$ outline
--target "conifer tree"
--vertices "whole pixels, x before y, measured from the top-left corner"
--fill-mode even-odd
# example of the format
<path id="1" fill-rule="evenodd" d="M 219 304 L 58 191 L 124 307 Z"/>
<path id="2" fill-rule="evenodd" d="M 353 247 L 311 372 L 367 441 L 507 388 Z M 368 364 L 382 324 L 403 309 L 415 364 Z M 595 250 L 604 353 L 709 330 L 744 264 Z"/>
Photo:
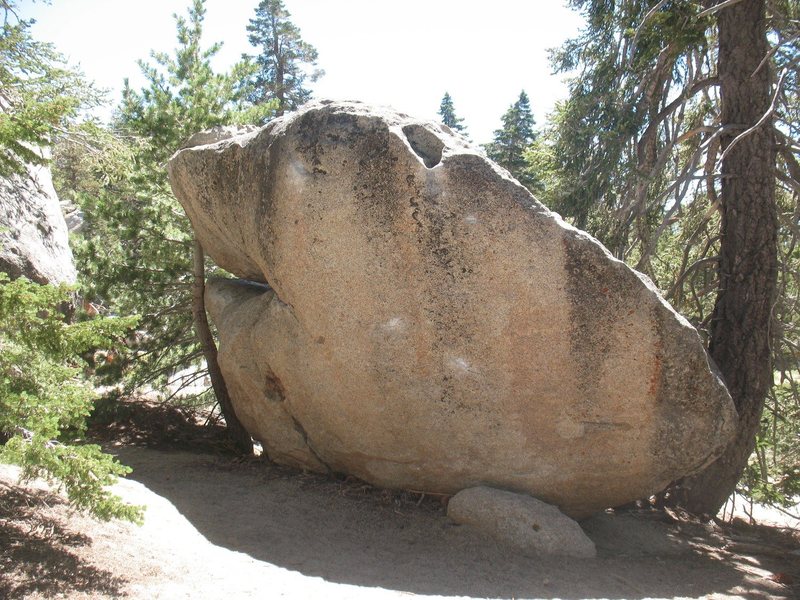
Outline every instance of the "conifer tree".
<path id="1" fill-rule="evenodd" d="M 259 51 L 259 55 L 246 57 L 254 64 L 253 72 L 247 83 L 247 99 L 254 105 L 259 106 L 271 101 L 274 102 L 274 116 L 281 116 L 286 111 L 293 110 L 310 99 L 311 91 L 305 87 L 307 79 L 314 83 L 324 72 L 315 68 L 318 57 L 317 49 L 302 39 L 299 28 L 290 21 L 290 15 L 281 0 L 261 0 L 247 27 L 249 43 Z"/>
<path id="2" fill-rule="evenodd" d="M 178 45 L 173 56 L 160 52 L 151 53 L 155 63 L 139 62 L 148 84 L 137 92 L 126 83 L 115 126 L 132 140 L 131 157 L 133 164 L 126 178 L 105 187 L 97 197 L 84 197 L 87 218 L 85 240 L 76 253 L 90 292 L 120 314 L 141 314 L 141 335 L 131 365 L 130 382 L 133 387 L 149 384 L 159 387 L 181 370 L 198 366 L 206 354 L 205 344 L 198 344 L 194 329 L 202 325 L 193 306 L 196 247 L 189 222 L 171 191 L 166 174 L 166 161 L 194 132 L 234 121 L 239 107 L 236 75 L 215 73 L 210 61 L 220 48 L 220 43 L 203 49 L 202 38 L 205 11 L 204 0 L 194 0 L 186 17 L 175 16 Z M 224 396 L 217 395 L 237 448 L 248 453 L 250 443 Z M 205 375 L 199 371 L 187 384 Z"/>
<path id="3" fill-rule="evenodd" d="M 494 140 L 485 146 L 487 156 L 505 168 L 521 183 L 530 189 L 535 182 L 528 168 L 528 164 L 525 156 L 527 151 L 536 138 L 534 127 L 535 123 L 527 94 L 523 90 L 517 100 L 502 117 L 502 128 L 494 132 Z"/>
<path id="4" fill-rule="evenodd" d="M 55 137 L 62 135 L 73 125 L 80 110 L 97 105 L 102 97 L 81 74 L 67 66 L 64 59 L 51 45 L 34 39 L 30 33 L 31 22 L 16 18 L 16 3 L 12 0 L 0 0 L 0 14 L 4 15 L 0 34 L 0 176 L 24 172 L 26 163 L 40 165 L 47 161 L 42 149 L 52 144 Z"/>
<path id="5" fill-rule="evenodd" d="M 125 504 L 106 489 L 120 476 L 131 471 L 95 445 L 82 442 L 87 418 L 93 407 L 95 392 L 83 374 L 86 364 L 81 355 L 96 348 L 112 348 L 135 323 L 133 318 L 103 318 L 68 322 L 58 308 L 71 298 L 68 288 L 34 283 L 24 278 L 10 281 L 5 273 L 0 273 L 0 461 L 21 465 L 23 479 L 44 478 L 64 488 L 71 503 L 78 508 L 88 510 L 102 519 L 117 518 L 140 520 L 142 509 Z"/>
<path id="6" fill-rule="evenodd" d="M 441 122 L 454 130 L 466 135 L 466 128 L 463 124 L 464 119 L 456 116 L 453 101 L 449 93 L 445 92 L 440 105 L 439 114 L 441 117 Z"/>
<path id="7" fill-rule="evenodd" d="M 83 443 L 86 421 L 96 397 L 86 373 L 88 365 L 84 357 L 97 348 L 112 349 L 135 324 L 135 318 L 67 319 L 62 309 L 73 301 L 73 289 L 33 283 L 22 276 L 12 281 L 7 273 L 0 271 L 0 461 L 20 465 L 23 479 L 44 478 L 64 489 L 72 505 L 104 519 L 116 517 L 137 521 L 141 518 L 141 508 L 125 504 L 106 488 L 130 470 L 95 445 Z M 40 151 L 73 128 L 78 112 L 99 99 L 79 74 L 71 70 L 52 46 L 36 41 L 29 32 L 30 23 L 17 19 L 14 1 L 0 0 L 0 12 L 4 16 L 0 39 L 0 176 L 13 182 L 33 164 L 47 164 L 47 154 Z"/>
<path id="8" fill-rule="evenodd" d="M 796 111 L 798 92 L 798 3 L 792 0 L 757 0 L 689 2 L 571 0 L 570 4 L 584 13 L 587 26 L 578 38 L 569 41 L 554 55 L 556 70 L 578 73 L 570 82 L 570 98 L 557 108 L 548 148 L 556 176 L 545 200 L 578 226 L 599 237 L 617 257 L 646 272 L 706 336 L 710 351 L 733 397 L 740 419 L 735 436 L 719 459 L 669 491 L 666 498 L 694 512 L 714 514 L 733 491 L 756 444 L 767 394 L 773 395 L 776 424 L 780 396 L 792 389 L 795 408 L 800 389 L 791 373 L 782 391 L 771 390 L 772 365 L 797 364 L 796 340 L 784 337 L 798 331 L 799 315 L 796 299 L 798 263 L 797 215 L 800 192 Z M 793 496 L 798 486 L 797 458 L 780 484 Z M 770 485 L 766 456 L 759 455 L 762 484 Z"/>
<path id="9" fill-rule="evenodd" d="M 141 60 L 137 63 L 148 85 L 139 91 L 133 90 L 126 79 L 116 125 L 126 133 L 134 135 L 138 141 L 148 145 L 147 152 L 139 153 L 137 159 L 139 163 L 146 161 L 149 167 L 163 167 L 167 160 L 190 135 L 207 128 L 231 122 L 237 106 L 236 81 L 233 74 L 214 73 L 210 60 L 221 50 L 222 43 L 216 43 L 206 48 L 202 47 L 203 25 L 206 11 L 205 0 L 193 0 L 186 17 L 175 15 L 178 46 L 173 57 L 164 52 L 151 51 L 155 65 Z M 166 183 L 166 174 L 161 168 L 159 180 Z"/>

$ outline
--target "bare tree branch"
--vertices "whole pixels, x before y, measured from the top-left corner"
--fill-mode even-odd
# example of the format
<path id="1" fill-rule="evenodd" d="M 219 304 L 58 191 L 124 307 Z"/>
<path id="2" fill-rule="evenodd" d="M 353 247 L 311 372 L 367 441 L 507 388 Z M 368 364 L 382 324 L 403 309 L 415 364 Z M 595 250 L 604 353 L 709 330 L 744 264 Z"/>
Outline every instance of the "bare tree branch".
<path id="1" fill-rule="evenodd" d="M 713 14 L 725 8 L 729 7 L 738 3 L 743 0 L 726 0 L 718 4 L 713 6 L 703 11 L 697 15 L 699 19 L 712 14 Z"/>

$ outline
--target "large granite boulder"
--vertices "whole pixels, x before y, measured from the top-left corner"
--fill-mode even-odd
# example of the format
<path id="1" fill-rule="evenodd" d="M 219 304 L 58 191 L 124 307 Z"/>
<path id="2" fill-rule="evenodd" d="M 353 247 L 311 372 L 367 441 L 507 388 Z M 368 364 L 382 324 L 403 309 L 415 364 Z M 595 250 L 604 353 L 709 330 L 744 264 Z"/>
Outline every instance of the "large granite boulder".
<path id="1" fill-rule="evenodd" d="M 223 268 L 250 282 L 217 280 L 208 286 L 207 305 L 220 333 L 220 361 L 238 416 L 273 460 L 300 467 L 349 473 L 381 486 L 447 493 L 482 484 L 527 493 L 578 517 L 648 495 L 711 461 L 728 440 L 736 419 L 731 399 L 711 365 L 695 330 L 661 298 L 649 280 L 613 258 L 602 245 L 538 203 L 521 185 L 446 127 L 356 103 L 318 103 L 257 130 L 177 152 L 169 166 L 172 185 L 206 251 Z"/>
<path id="2" fill-rule="evenodd" d="M 76 273 L 72 252 L 68 243 L 68 229 L 52 181 L 51 173 L 48 167 L 28 164 L 25 173 L 0 178 L 0 270 L 14 278 L 24 276 L 36 282 L 55 284 L 76 282 Z"/>

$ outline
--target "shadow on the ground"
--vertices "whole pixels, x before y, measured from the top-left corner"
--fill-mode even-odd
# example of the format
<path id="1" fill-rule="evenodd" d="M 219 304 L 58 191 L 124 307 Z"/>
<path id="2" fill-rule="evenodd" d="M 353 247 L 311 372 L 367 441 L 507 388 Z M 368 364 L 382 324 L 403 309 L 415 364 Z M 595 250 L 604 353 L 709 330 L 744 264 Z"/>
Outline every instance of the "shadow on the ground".
<path id="1" fill-rule="evenodd" d="M 51 493 L 0 484 L 0 598 L 26 598 L 35 593 L 48 598 L 74 591 L 118 597 L 122 596 L 125 580 L 82 560 L 72 550 L 92 543 L 88 537 L 64 528 L 58 520 L 47 516 L 48 508 L 64 503 L 59 497 Z"/>
<path id="2" fill-rule="evenodd" d="M 212 544 L 248 554 L 255 559 L 337 583 L 384 588 L 419 594 L 489 597 L 634 598 L 659 597 L 704 597 L 742 587 L 738 596 L 754 600 L 776 595 L 776 587 L 745 572 L 733 561 L 698 549 L 686 533 L 679 534 L 667 524 L 650 519 L 635 527 L 606 516 L 585 525 L 598 547 L 599 559 L 586 561 L 521 556 L 448 521 L 441 506 L 435 501 L 409 502 L 407 497 L 348 483 L 294 473 L 259 462 L 237 463 L 225 458 L 121 448 L 120 459 L 135 469 L 131 477 L 171 502 Z"/>
<path id="3" fill-rule="evenodd" d="M 227 435 L 224 422 L 204 411 L 170 402 L 150 400 L 137 395 L 120 396 L 111 395 L 96 402 L 88 423 L 87 437 L 99 444 L 134 446 L 168 450 L 180 449 L 192 452 L 211 452 L 221 454 L 234 454 L 234 448 Z"/>

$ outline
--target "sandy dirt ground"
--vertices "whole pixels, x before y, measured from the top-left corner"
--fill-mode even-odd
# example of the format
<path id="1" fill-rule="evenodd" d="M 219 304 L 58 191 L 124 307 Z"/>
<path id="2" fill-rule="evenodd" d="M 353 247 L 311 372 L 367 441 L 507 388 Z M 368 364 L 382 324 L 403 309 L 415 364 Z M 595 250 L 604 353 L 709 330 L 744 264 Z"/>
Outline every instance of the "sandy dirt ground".
<path id="1" fill-rule="evenodd" d="M 139 599 L 338 598 L 477 597 L 504 598 L 743 598 L 751 600 L 797 596 L 800 567 L 797 532 L 700 524 L 655 512 L 600 515 L 582 524 L 598 547 L 599 557 L 593 560 L 527 557 L 447 520 L 440 499 L 377 490 L 356 481 L 328 479 L 279 468 L 260 460 L 239 461 L 225 456 L 121 446 L 113 451 L 135 471 L 115 488 L 127 501 L 148 506 L 143 527 L 121 522 L 102 523 L 76 513 L 42 484 L 19 487 L 14 468 L 0 464 L 0 598 L 132 598 Z"/>

